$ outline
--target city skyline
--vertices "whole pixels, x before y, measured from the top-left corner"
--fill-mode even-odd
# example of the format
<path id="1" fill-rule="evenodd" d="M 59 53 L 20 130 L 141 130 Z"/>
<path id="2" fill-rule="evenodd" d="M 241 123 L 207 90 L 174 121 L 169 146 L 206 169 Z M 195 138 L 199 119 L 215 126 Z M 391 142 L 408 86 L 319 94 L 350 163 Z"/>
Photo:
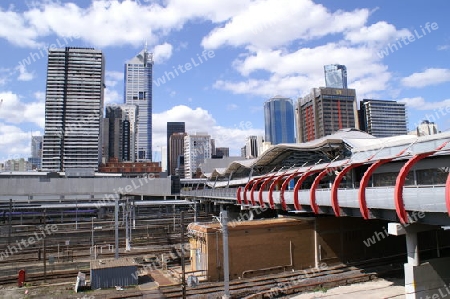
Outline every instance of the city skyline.
<path id="1" fill-rule="evenodd" d="M 21 157 L 28 158 L 31 142 L 29 136 L 44 134 L 44 104 L 47 49 L 62 48 L 69 46 L 93 47 L 104 52 L 106 59 L 106 77 L 105 104 L 122 104 L 124 91 L 123 65 L 148 43 L 148 50 L 154 54 L 153 82 L 158 81 L 160 86 L 153 85 L 153 150 L 166 144 L 166 121 L 185 121 L 187 133 L 204 131 L 205 126 L 218 147 L 230 147 L 230 155 L 238 155 L 248 135 L 264 135 L 263 102 L 277 94 L 281 94 L 294 100 L 307 95 L 311 88 L 325 86 L 322 66 L 335 63 L 346 65 L 348 72 L 348 87 L 356 90 L 358 101 L 365 98 L 406 102 L 408 111 L 408 131 L 413 130 L 424 119 L 435 122 L 443 132 L 449 128 L 450 99 L 442 92 L 450 86 L 450 70 L 445 62 L 450 49 L 450 40 L 446 34 L 450 28 L 443 12 L 448 11 L 450 4 L 441 3 L 431 6 L 420 3 L 412 3 L 407 14 L 401 15 L 395 12 L 402 9 L 399 4 L 376 1 L 370 3 L 319 1 L 287 1 L 282 5 L 275 1 L 239 1 L 228 4 L 213 1 L 211 5 L 193 4 L 188 11 L 174 2 L 152 5 L 144 1 L 107 1 L 72 1 L 72 5 L 49 1 L 30 7 L 23 3 L 2 3 L 0 12 L 5 20 L 18 20 L 0 35 L 0 40 L 5 58 L 0 69 L 0 97 L 3 101 L 0 105 L 0 161 Z M 54 23 L 49 22 L 49 13 L 72 16 L 70 20 L 57 19 Z M 170 11 L 175 12 L 175 18 L 160 18 L 155 15 L 167 16 Z M 108 19 L 108 23 L 94 23 L 95 18 Z M 313 10 L 319 17 L 312 20 L 308 17 Z M 302 23 L 296 22 L 299 18 L 305 19 Z M 165 83 L 157 79 L 165 77 Z M 27 13 L 34 8 L 35 14 Z M 268 29 L 272 34 L 267 38 Z"/>

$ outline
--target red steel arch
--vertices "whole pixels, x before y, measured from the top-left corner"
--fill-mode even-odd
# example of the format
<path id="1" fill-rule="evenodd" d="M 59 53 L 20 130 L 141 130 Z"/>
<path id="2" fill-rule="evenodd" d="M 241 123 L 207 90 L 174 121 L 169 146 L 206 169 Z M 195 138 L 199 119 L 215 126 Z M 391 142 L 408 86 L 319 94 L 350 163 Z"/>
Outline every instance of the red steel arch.
<path id="1" fill-rule="evenodd" d="M 242 202 L 241 199 L 241 193 L 240 195 L 241 190 L 241 186 L 240 185 L 237 189 L 236 193 L 238 194 L 236 194 L 237 202 L 240 206 Z"/>
<path id="2" fill-rule="evenodd" d="M 367 207 L 366 199 L 366 195 L 365 192 L 370 178 L 377 168 L 384 164 L 389 162 L 393 160 L 394 158 L 395 157 L 392 158 L 379 160 L 372 164 L 367 170 L 364 174 L 360 182 L 360 186 L 358 192 L 358 197 L 360 208 L 361 213 L 364 219 L 369 219 L 369 211 Z"/>
<path id="3" fill-rule="evenodd" d="M 287 209 L 287 207 L 284 196 L 284 193 L 288 185 L 290 180 L 291 180 L 298 175 L 299 170 L 297 170 L 297 171 L 288 176 L 283 182 L 283 183 L 280 190 L 280 200 L 282 208 L 282 209 L 286 211 Z"/>
<path id="4" fill-rule="evenodd" d="M 396 212 L 400 220 L 400 222 L 404 224 L 408 222 L 407 215 L 404 205 L 403 194 L 403 189 L 406 178 L 410 170 L 416 163 L 425 158 L 432 155 L 446 146 L 450 141 L 450 140 L 445 142 L 438 147 L 433 151 L 414 155 L 414 156 L 405 163 L 401 169 L 397 177 L 395 186 L 394 191 L 394 197 Z"/>
<path id="5" fill-rule="evenodd" d="M 306 179 L 311 175 L 319 171 L 320 170 L 309 170 L 302 174 L 302 175 L 295 185 L 293 193 L 294 193 L 294 205 L 295 209 L 299 211 L 303 209 L 300 204 L 299 201 L 299 197 L 298 192 L 301 188 L 301 186 Z"/>
<path id="6" fill-rule="evenodd" d="M 289 175 L 285 173 L 282 174 L 277 176 L 270 186 L 269 188 L 269 192 L 268 196 L 269 200 L 269 205 L 271 209 L 275 209 L 275 206 L 273 198 L 273 192 L 277 183 L 285 176 Z"/>
<path id="7" fill-rule="evenodd" d="M 254 206 L 256 205 L 254 197 L 254 192 L 259 183 L 265 179 L 265 176 L 264 176 L 262 177 L 261 177 L 255 180 L 257 181 L 253 184 L 253 185 L 250 191 L 250 199 L 253 207 Z"/>
<path id="8" fill-rule="evenodd" d="M 341 182 L 347 173 L 351 170 L 357 167 L 362 165 L 362 163 L 354 163 L 356 164 L 351 164 L 344 168 L 336 177 L 331 189 L 331 204 L 336 217 L 340 217 L 340 208 L 338 198 L 338 190 Z"/>
<path id="9" fill-rule="evenodd" d="M 265 186 L 277 175 L 273 174 L 265 179 L 263 183 L 261 185 L 258 192 L 258 199 L 261 207 L 265 208 L 265 204 L 262 195 L 263 195 L 262 191 L 263 193 Z"/>
<path id="10" fill-rule="evenodd" d="M 323 178 L 329 173 L 330 169 L 326 168 L 324 170 L 320 172 L 314 180 L 312 185 L 310 189 L 310 204 L 312 211 L 316 214 L 318 214 L 318 206 L 316 203 L 316 196 L 315 192 L 322 178 Z"/>
<path id="11" fill-rule="evenodd" d="M 253 185 L 253 181 L 256 179 L 250 179 L 252 180 L 248 180 L 250 181 L 245 185 L 243 194 L 244 204 L 247 205 L 248 205 L 247 194 L 248 189 Z"/>

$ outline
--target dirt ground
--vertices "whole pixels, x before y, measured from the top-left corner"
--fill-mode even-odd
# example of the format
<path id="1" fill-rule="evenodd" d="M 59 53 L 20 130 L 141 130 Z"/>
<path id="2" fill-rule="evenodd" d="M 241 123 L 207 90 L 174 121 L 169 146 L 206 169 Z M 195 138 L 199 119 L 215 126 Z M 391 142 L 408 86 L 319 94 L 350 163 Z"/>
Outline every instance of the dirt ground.
<path id="1" fill-rule="evenodd" d="M 20 287 L 0 287 L 0 299 L 96 299 L 119 298 L 126 295 L 141 295 L 140 298 L 162 298 L 158 289 L 158 285 L 151 282 L 141 284 L 137 287 L 133 287 L 123 288 L 123 290 L 108 289 L 90 290 L 88 291 L 75 293 L 74 288 L 74 283 L 66 283 L 45 285 L 19 288 Z"/>
<path id="2" fill-rule="evenodd" d="M 345 286 L 338 287 L 327 290 L 323 290 L 311 293 L 302 294 L 290 298 L 292 299 L 316 299 L 320 298 L 333 299 L 378 299 L 382 298 L 403 299 L 405 298 L 404 279 L 393 278 L 388 280 L 382 279 Z"/>

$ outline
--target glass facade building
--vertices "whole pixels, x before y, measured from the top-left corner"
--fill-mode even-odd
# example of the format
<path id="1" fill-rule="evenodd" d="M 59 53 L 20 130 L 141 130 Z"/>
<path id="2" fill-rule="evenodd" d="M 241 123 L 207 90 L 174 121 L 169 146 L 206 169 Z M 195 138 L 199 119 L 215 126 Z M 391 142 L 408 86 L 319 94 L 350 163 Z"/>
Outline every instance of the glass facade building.
<path id="1" fill-rule="evenodd" d="M 124 93 L 126 104 L 135 105 L 138 107 L 138 113 L 135 154 L 136 161 L 152 161 L 152 82 L 153 56 L 144 49 L 125 64 L 124 80 L 125 84 Z M 131 160 L 135 160 L 133 157 Z"/>
<path id="2" fill-rule="evenodd" d="M 294 118 L 293 103 L 291 99 L 282 97 L 281 96 L 277 96 L 272 98 L 265 102 L 264 106 L 265 122 L 265 141 L 269 142 L 273 145 L 284 143 L 295 143 Z"/>
<path id="3" fill-rule="evenodd" d="M 399 135 L 407 135 L 407 120 L 405 103 L 393 101 L 365 99 L 360 102 L 359 118 L 360 122 L 360 129 L 376 137 L 387 137 Z"/>
<path id="4" fill-rule="evenodd" d="M 331 65 L 325 65 L 324 68 L 325 79 L 326 87 L 335 88 L 341 88 L 346 89 L 348 88 L 347 83 L 347 70 L 345 65 L 333 64 Z"/>
<path id="5" fill-rule="evenodd" d="M 173 134 L 178 133 L 185 133 L 185 122 L 167 122 L 167 171 L 169 175 L 175 175 L 176 161 L 177 158 L 179 154 L 178 152 L 175 156 L 173 156 L 170 142 L 170 138 Z"/>

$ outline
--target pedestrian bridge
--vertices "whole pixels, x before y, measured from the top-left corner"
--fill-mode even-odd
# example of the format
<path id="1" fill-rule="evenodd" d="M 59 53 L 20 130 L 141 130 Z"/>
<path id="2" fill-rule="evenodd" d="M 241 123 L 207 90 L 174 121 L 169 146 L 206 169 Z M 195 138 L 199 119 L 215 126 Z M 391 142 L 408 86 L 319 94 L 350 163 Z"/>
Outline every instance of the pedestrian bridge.
<path id="1" fill-rule="evenodd" d="M 366 219 L 379 218 L 406 224 L 414 220 L 429 224 L 450 225 L 450 178 L 449 174 L 450 162 L 450 133 L 419 138 L 412 136 L 400 136 L 396 139 L 367 139 L 364 147 L 355 147 L 347 157 L 330 157 L 328 162 L 322 162 L 322 157 L 317 160 L 296 161 L 303 164 L 300 168 L 293 165 L 281 167 L 277 170 L 254 176 L 226 181 L 226 187 L 223 181 L 219 183 L 211 180 L 200 189 L 181 192 L 183 196 L 193 199 L 207 199 L 219 202 L 236 204 L 247 209 L 269 208 L 296 214 L 300 213 L 329 214 L 337 217 L 344 216 L 362 217 Z M 305 147 L 289 148 L 284 144 L 280 147 L 291 154 L 286 157 L 292 157 L 296 151 L 304 152 Z M 314 145 L 316 153 L 309 156 L 318 158 L 320 151 L 331 144 L 325 142 L 324 148 L 319 149 Z M 412 218 L 411 214 L 417 215 L 418 211 L 422 217 L 418 219 Z M 278 151 L 283 155 L 283 151 Z"/>

